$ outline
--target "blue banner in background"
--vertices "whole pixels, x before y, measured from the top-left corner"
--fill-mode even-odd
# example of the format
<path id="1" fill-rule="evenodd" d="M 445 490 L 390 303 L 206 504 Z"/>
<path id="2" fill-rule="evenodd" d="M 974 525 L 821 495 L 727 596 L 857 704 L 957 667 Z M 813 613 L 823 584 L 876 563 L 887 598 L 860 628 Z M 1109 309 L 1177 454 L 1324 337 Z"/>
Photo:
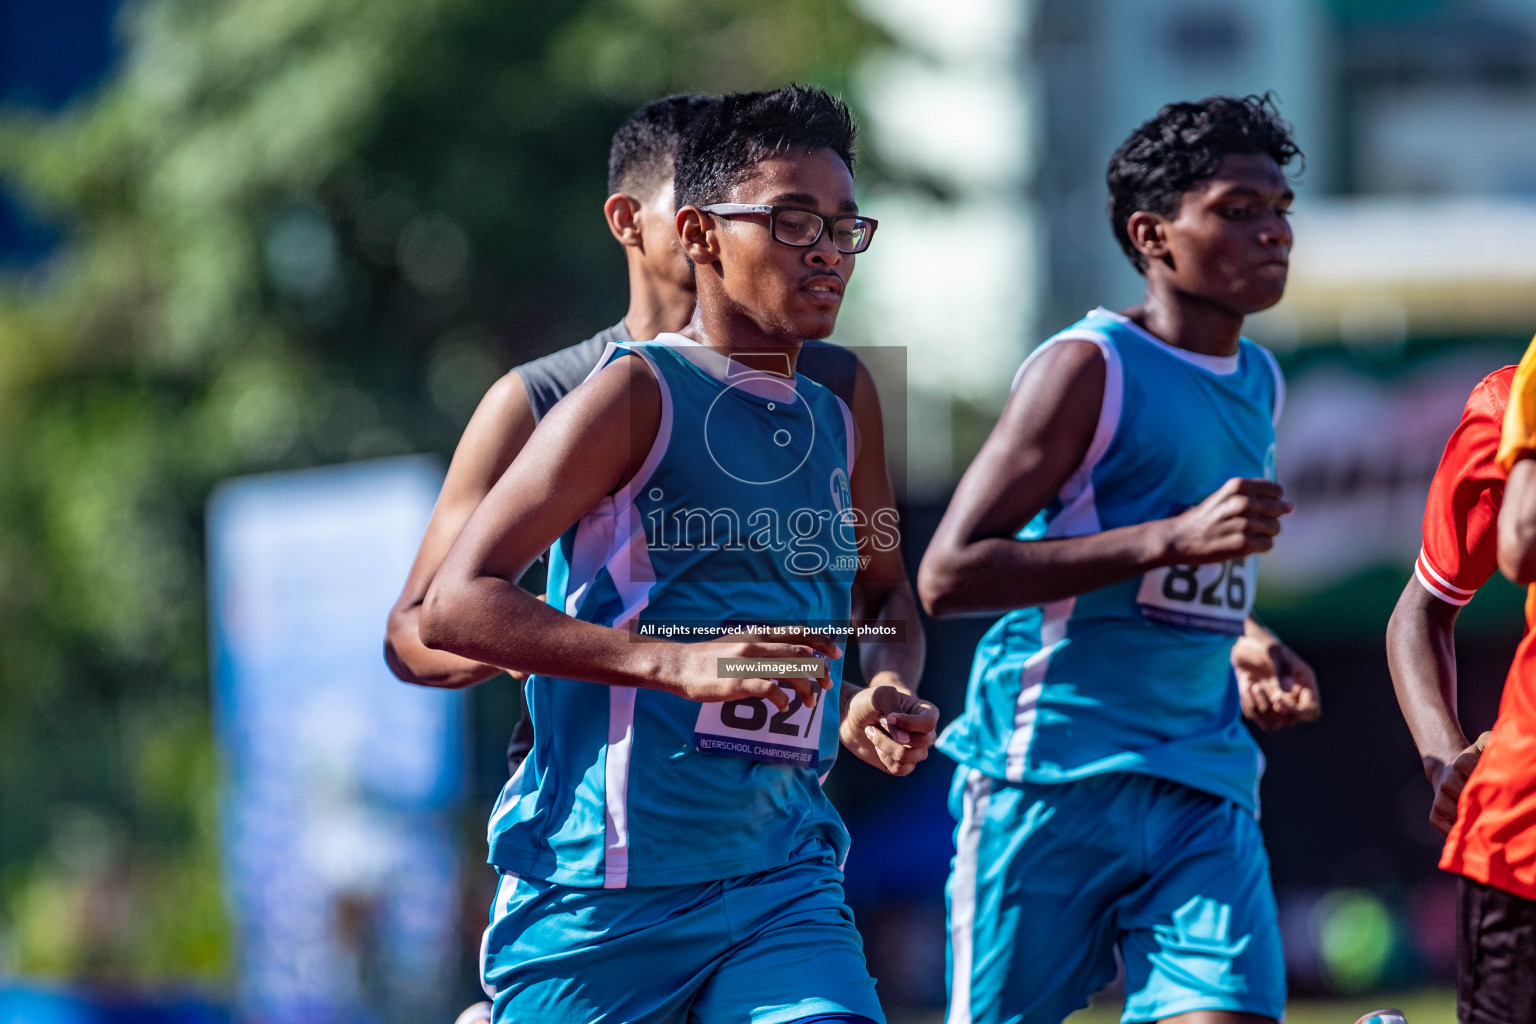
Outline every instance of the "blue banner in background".
<path id="1" fill-rule="evenodd" d="M 385 622 L 427 523 L 443 474 L 434 459 L 405 458 L 228 481 L 213 497 L 208 513 L 215 726 L 225 767 L 222 813 L 228 886 L 239 939 L 237 1019 L 265 1024 L 411 1024 L 452 1017 L 446 998 L 459 965 L 460 882 L 453 817 L 464 787 L 462 695 L 400 684 L 381 658 Z"/>

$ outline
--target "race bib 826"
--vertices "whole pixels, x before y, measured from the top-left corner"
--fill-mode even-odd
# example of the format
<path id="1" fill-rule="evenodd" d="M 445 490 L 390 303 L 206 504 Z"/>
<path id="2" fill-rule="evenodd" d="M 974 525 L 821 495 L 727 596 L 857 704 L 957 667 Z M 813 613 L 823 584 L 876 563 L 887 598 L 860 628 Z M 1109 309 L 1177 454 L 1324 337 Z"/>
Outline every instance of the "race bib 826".
<path id="1" fill-rule="evenodd" d="M 1176 627 L 1213 632 L 1234 636 L 1242 635 L 1253 601 L 1253 580 L 1257 557 L 1197 566 L 1173 565 L 1144 573 L 1136 598 L 1139 611 L 1145 619 Z"/>

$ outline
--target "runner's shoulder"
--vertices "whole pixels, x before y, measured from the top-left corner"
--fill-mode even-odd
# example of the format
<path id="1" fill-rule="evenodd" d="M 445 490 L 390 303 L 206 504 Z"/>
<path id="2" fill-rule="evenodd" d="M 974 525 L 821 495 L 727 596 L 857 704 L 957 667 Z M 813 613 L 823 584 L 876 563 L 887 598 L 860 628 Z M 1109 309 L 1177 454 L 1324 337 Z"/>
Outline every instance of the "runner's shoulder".
<path id="1" fill-rule="evenodd" d="M 609 344 L 631 341 L 623 321 L 583 341 L 522 364 L 510 372 L 519 376 L 536 419 L 541 419 L 559 400 L 572 391 L 589 376 Z"/>
<path id="2" fill-rule="evenodd" d="M 583 397 L 586 402 L 597 402 L 606 408 L 617 403 L 639 403 L 630 407 L 631 415 L 648 413 L 653 405 L 659 413 L 662 391 L 655 370 L 647 360 L 632 352 L 620 352 L 613 360 L 593 373 L 572 392 Z"/>
<path id="3" fill-rule="evenodd" d="M 1047 340 L 1021 368 L 1015 383 L 1015 390 L 1025 382 L 1052 382 L 1052 386 L 1097 381 L 1102 387 L 1102 379 L 1107 363 L 1102 344 L 1097 340 L 1088 336 L 1066 334 Z"/>

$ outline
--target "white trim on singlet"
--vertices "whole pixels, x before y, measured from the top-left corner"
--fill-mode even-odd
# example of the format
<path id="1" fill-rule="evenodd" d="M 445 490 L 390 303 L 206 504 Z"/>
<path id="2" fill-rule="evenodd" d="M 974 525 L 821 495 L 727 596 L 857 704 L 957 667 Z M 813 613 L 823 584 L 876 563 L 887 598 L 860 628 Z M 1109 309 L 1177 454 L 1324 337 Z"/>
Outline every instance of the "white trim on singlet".
<path id="1" fill-rule="evenodd" d="M 568 587 L 563 611 L 576 618 L 583 600 L 601 571 L 607 571 L 622 605 L 609 627 L 631 631 L 648 602 L 656 580 L 636 499 L 649 482 L 669 446 L 673 420 L 673 400 L 664 375 L 643 348 L 626 349 L 643 360 L 657 382 L 662 407 L 657 433 L 642 465 L 629 482 L 602 501 L 579 521 L 572 543 Z M 629 842 L 628 787 L 633 741 L 634 710 L 637 691 L 634 687 L 609 686 L 608 724 L 604 760 L 604 888 L 621 888 L 627 886 Z M 611 344 L 595 373 L 608 364 L 620 346 Z"/>
<path id="2" fill-rule="evenodd" d="M 622 888 L 627 885 L 630 838 L 628 811 L 628 784 L 634 737 L 633 732 L 637 688 L 613 686 L 609 690 L 609 719 L 604 773 L 605 815 L 604 888 Z M 639 616 L 648 604 L 655 578 L 639 510 L 631 500 L 620 507 L 616 533 L 626 541 L 617 545 L 606 567 L 623 603 L 623 610 L 612 624 L 613 628 L 633 631 Z M 664 422 L 670 435 L 670 407 L 668 403 Z"/>
<path id="3" fill-rule="evenodd" d="M 1168 353 L 1190 364 L 1217 375 L 1228 376 L 1237 372 L 1240 365 L 1240 355 L 1236 353 L 1230 356 L 1216 356 L 1193 352 L 1170 344 L 1149 332 L 1125 316 L 1102 307 L 1096 307 L 1090 314 L 1112 319 Z"/>
<path id="4" fill-rule="evenodd" d="M 615 517 L 606 497 L 602 502 L 577 523 L 569 560 L 568 582 L 563 611 L 573 617 L 577 616 L 582 602 L 601 568 L 608 559 L 613 545 L 615 525 Z"/>
<path id="5" fill-rule="evenodd" d="M 1046 534 L 1050 537 L 1080 536 L 1101 531 L 1091 479 L 1092 473 L 1105 454 L 1118 428 L 1123 409 L 1124 395 L 1124 370 L 1118 351 L 1108 336 L 1092 331 L 1077 331 L 1050 339 L 1027 358 L 1015 377 L 1015 387 L 1032 362 L 1053 344 L 1068 340 L 1090 341 L 1098 347 L 1105 361 L 1105 381 L 1099 416 L 1090 445 L 1079 465 L 1057 493 L 1063 507 Z"/>
<path id="6" fill-rule="evenodd" d="M 492 986 L 487 976 L 490 933 L 495 924 L 494 915 L 492 922 L 483 930 L 479 950 L 478 971 L 481 988 L 487 996 L 494 1000 L 497 994 L 496 988 Z"/>
<path id="7" fill-rule="evenodd" d="M 1051 523 L 1043 538 L 1077 537 L 1102 531 L 1092 484 L 1092 472 L 1104 456 L 1118 429 L 1124 401 L 1124 371 L 1120 356 L 1112 341 L 1102 333 L 1081 328 L 1053 337 L 1040 346 L 1024 361 L 1014 379 L 1015 389 L 1032 362 L 1051 346 L 1065 340 L 1084 340 L 1097 345 L 1105 361 L 1104 391 L 1094 435 L 1080 464 L 1057 493 L 1063 508 Z M 1075 606 L 1075 597 L 1042 605 L 1040 648 L 1026 660 L 1020 671 L 1012 728 L 1008 740 L 1004 772 L 1007 781 L 1022 782 L 1029 748 L 1035 733 L 1036 717 L 1044 679 L 1055 652 L 1066 639 L 1067 626 Z"/>
<path id="8" fill-rule="evenodd" d="M 668 449 L 673 423 L 673 401 L 666 379 L 653 359 L 641 349 L 630 349 L 631 353 L 643 359 L 655 378 L 659 389 L 661 402 L 661 413 L 656 436 L 644 462 L 632 478 L 610 498 L 615 507 L 620 508 L 633 504 L 634 497 L 644 489 Z"/>
<path id="9" fill-rule="evenodd" d="M 717 381 L 770 401 L 790 403 L 801 400 L 796 389 L 797 379 L 790 371 L 788 354 L 782 354 L 784 373 L 777 373 L 757 367 L 749 366 L 698 342 L 671 332 L 658 335 L 651 343 L 664 345 L 674 350 L 682 357 Z M 760 358 L 769 355 L 782 355 L 779 353 L 755 353 Z"/>
<path id="10" fill-rule="evenodd" d="M 487 826 L 487 843 L 493 842 L 501 819 L 515 806 L 522 795 L 520 791 L 523 775 L 528 763 L 528 757 L 524 759 L 502 789 Z"/>
<path id="11" fill-rule="evenodd" d="M 627 803 L 629 774 L 633 744 L 634 709 L 637 692 L 634 687 L 609 687 L 609 719 L 604 772 L 605 810 L 604 889 L 623 888 L 627 886 L 630 835 Z"/>
<path id="12" fill-rule="evenodd" d="M 655 376 L 661 396 L 661 416 L 656 437 L 638 473 L 611 497 L 613 531 L 605 566 L 623 605 L 611 627 L 632 631 L 656 583 L 641 515 L 634 501 L 647 485 L 669 446 L 673 421 L 673 400 L 664 375 L 644 349 L 634 349 Z M 628 785 L 633 743 L 634 713 L 637 691 L 635 687 L 609 687 L 609 718 L 604 770 L 605 830 L 604 859 L 604 888 L 622 888 L 627 885 L 630 836 L 628 810 Z"/>
<path id="13" fill-rule="evenodd" d="M 1277 427 L 1282 415 L 1286 396 L 1286 388 L 1285 381 L 1276 357 L 1265 347 L 1255 344 L 1254 346 L 1264 357 L 1273 375 L 1275 387 L 1275 392 L 1272 411 L 1272 424 Z"/>
<path id="14" fill-rule="evenodd" d="M 975 927 L 981 835 L 992 786 L 992 778 L 972 768 L 967 775 L 962 802 L 962 814 L 956 837 L 956 853 L 951 884 L 950 929 L 951 956 L 950 1000 L 944 1024 L 972 1024 L 971 997 L 975 948 Z"/>
<path id="15" fill-rule="evenodd" d="M 1004 770 L 1005 780 L 1018 783 L 1023 782 L 1029 746 L 1034 736 L 1038 705 L 1046 672 L 1055 653 L 1066 638 L 1068 623 L 1075 605 L 1075 596 L 1042 606 L 1041 647 L 1026 660 L 1019 673 L 1019 689 L 1015 705 L 1012 730 L 1009 737 Z"/>
<path id="16" fill-rule="evenodd" d="M 583 380 L 584 383 L 610 364 L 613 354 L 622 347 L 627 347 L 630 343 L 609 341 L 605 345 L 604 349 L 596 363 Z"/>
<path id="17" fill-rule="evenodd" d="M 665 379 L 652 359 L 641 350 L 625 349 L 628 353 L 642 359 L 657 382 L 661 404 L 661 414 L 656 435 L 644 461 L 631 480 L 613 494 L 605 497 L 579 520 L 572 545 L 564 610 L 569 615 L 577 617 L 583 599 L 602 568 L 608 567 L 627 604 L 619 619 L 630 612 L 627 603 L 638 597 L 632 585 L 626 589 L 622 584 L 644 583 L 647 593 L 655 578 L 641 580 L 633 571 L 633 562 L 617 557 L 635 549 L 638 532 L 638 547 L 643 553 L 645 546 L 644 537 L 633 502 L 652 476 L 668 448 L 673 417 L 672 399 Z M 605 360 L 621 348 L 611 342 L 605 353 Z M 606 361 L 593 370 L 594 375 L 606 366 Z M 616 566 L 622 573 L 622 579 L 612 571 Z M 642 564 L 649 568 L 648 557 Z"/>
<path id="18" fill-rule="evenodd" d="M 479 978 L 482 989 L 493 1000 L 497 994 L 497 989 L 490 984 L 487 976 L 489 945 L 491 931 L 506 912 L 513 896 L 520 876 L 514 873 L 503 873 L 499 879 L 494 893 L 489 922 L 482 934 L 479 956 Z"/>

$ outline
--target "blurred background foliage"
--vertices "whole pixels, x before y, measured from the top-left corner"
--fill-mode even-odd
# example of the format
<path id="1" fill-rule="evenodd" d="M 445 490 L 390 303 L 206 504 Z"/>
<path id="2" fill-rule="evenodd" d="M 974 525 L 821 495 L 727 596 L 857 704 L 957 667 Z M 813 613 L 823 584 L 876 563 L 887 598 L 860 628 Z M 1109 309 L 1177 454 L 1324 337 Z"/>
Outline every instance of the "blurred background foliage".
<path id="1" fill-rule="evenodd" d="M 0 285 L 0 731 L 0 970 L 113 982 L 221 981 L 228 972 L 229 936 L 218 877 L 215 754 L 209 730 L 201 514 L 212 485 L 232 475 L 425 450 L 448 452 L 484 388 L 510 365 L 580 339 L 619 317 L 626 303 L 622 260 L 600 223 L 608 137 L 630 109 L 662 93 L 761 87 L 799 79 L 846 92 L 856 63 L 891 42 L 842 0 L 718 0 L 707 5 L 671 0 L 147 0 L 123 8 L 119 67 L 101 90 L 56 116 L 10 111 L 0 125 L 0 174 L 62 241 L 43 265 Z"/>

